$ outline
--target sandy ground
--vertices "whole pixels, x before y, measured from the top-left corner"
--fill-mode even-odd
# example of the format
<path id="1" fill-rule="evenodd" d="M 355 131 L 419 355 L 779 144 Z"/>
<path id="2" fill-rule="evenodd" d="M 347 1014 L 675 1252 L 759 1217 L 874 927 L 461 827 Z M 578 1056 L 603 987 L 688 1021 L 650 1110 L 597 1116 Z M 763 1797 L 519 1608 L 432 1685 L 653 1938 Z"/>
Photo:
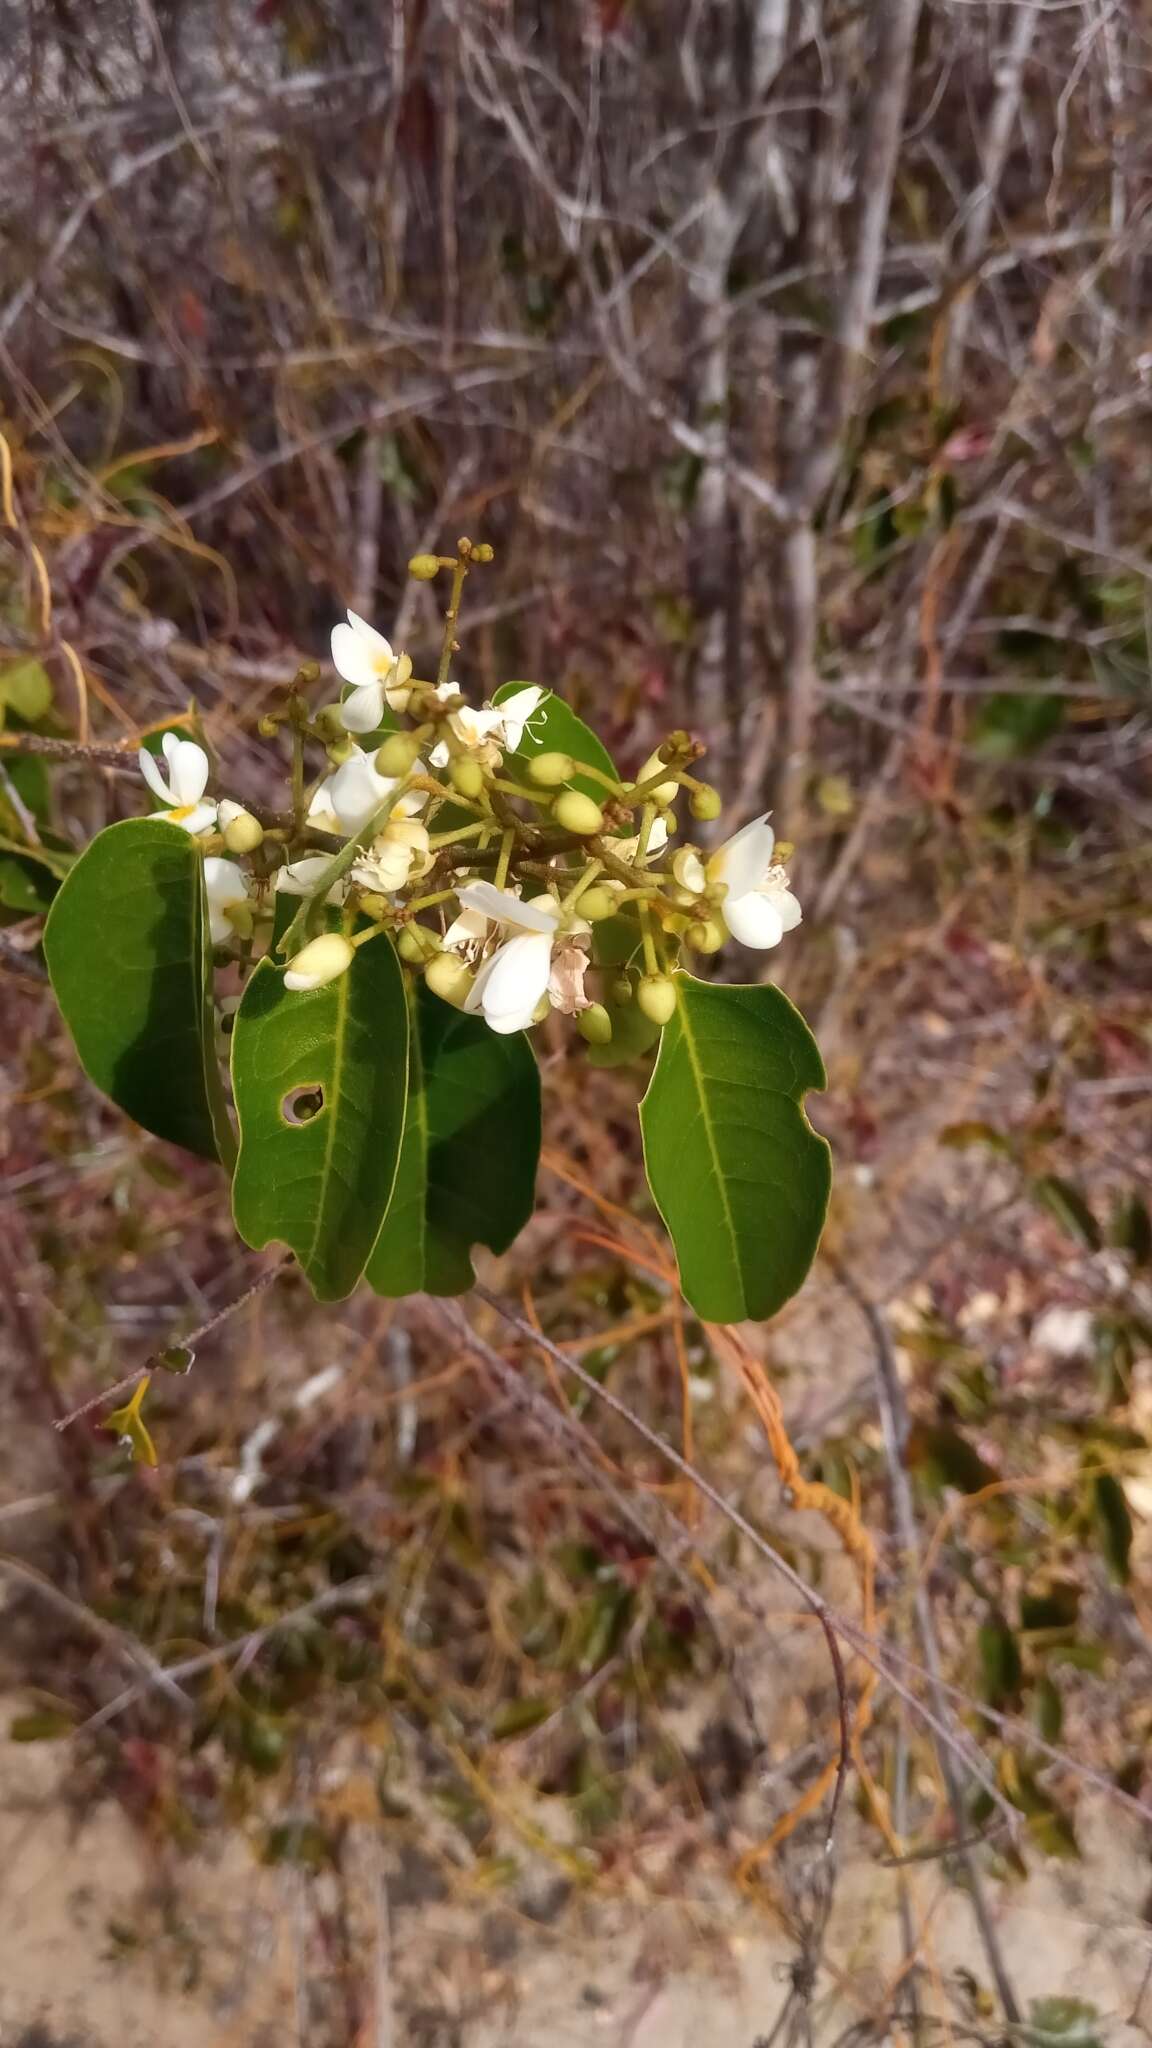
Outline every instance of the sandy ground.
<path id="1" fill-rule="evenodd" d="M 319 1877 L 259 1864 L 241 1834 L 225 1835 L 212 1852 L 163 1867 L 117 1803 L 72 1810 L 66 1745 L 0 1742 L 0 2048 L 260 2048 L 332 2037 L 333 1926 L 358 1929 L 359 2003 L 342 2030 L 351 2048 L 564 2048 L 598 2040 L 630 2048 L 748 2048 L 772 2030 L 796 1952 L 792 1939 L 716 1878 L 693 1881 L 686 1895 L 570 1906 L 551 1924 L 474 1900 L 428 1898 L 367 1827 L 359 1831 L 360 1861 Z M 1092 2001 L 1109 2020 L 1104 2039 L 1120 2048 L 1151 2037 L 1152 1996 L 1131 2024 L 1152 1955 L 1152 1932 L 1143 1918 L 1151 1872 L 1141 1830 L 1095 1799 L 1079 1809 L 1084 1862 L 1037 1862 L 1026 1882 L 991 1887 L 1005 1954 L 1022 2002 L 1058 1993 Z M 849 1819 L 828 1960 L 813 2012 L 815 2042 L 829 2041 L 879 2007 L 900 1953 L 893 1876 L 853 1846 Z M 963 1967 L 985 1977 L 965 1897 L 933 1865 L 916 1874 L 915 1902 L 928 1969 L 944 1981 Z"/>

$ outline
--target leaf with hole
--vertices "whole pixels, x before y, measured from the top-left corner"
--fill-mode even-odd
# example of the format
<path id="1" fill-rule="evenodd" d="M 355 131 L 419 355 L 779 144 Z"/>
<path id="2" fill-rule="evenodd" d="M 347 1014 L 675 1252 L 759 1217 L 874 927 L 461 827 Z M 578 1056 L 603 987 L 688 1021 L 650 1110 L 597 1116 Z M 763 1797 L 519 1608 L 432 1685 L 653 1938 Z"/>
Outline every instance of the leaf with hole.
<path id="1" fill-rule="evenodd" d="M 408 1016 L 402 972 L 390 939 L 380 936 L 357 949 L 347 973 L 317 989 L 291 992 L 267 957 L 254 971 L 237 1012 L 232 1038 L 232 1079 L 241 1139 L 232 1195 L 236 1227 L 245 1242 L 258 1250 L 274 1240 L 291 1247 L 319 1300 L 337 1300 L 351 1294 L 363 1272 L 392 1195 L 403 1134 L 408 1065 Z"/>
<path id="2" fill-rule="evenodd" d="M 498 1254 L 509 1247 L 532 1213 L 541 1134 L 540 1083 L 536 1062 L 524 1033 L 501 1036 L 476 1017 L 464 1014 L 438 999 L 421 983 L 412 991 L 408 1110 L 394 1195 L 367 1267 L 366 1278 L 377 1293 L 394 1298 L 422 1290 L 435 1295 L 457 1295 L 473 1285 L 471 1247 L 479 1242 Z"/>
<path id="3" fill-rule="evenodd" d="M 110 826 L 98 835 L 72 867 L 55 898 L 45 927 L 44 950 L 54 990 L 86 1075 L 144 1128 L 203 1157 L 231 1162 L 235 1149 L 215 1054 L 208 919 L 201 854 L 192 838 L 168 821 L 137 818 Z"/>
<path id="4" fill-rule="evenodd" d="M 816 1254 L 830 1189 L 830 1148 L 810 1127 L 803 1105 L 807 1090 L 826 1086 L 821 1056 L 804 1020 L 780 990 L 771 985 L 721 986 L 676 973 L 677 1009 L 664 1030 L 656 1065 L 640 1111 L 649 1184 L 676 1249 L 684 1295 L 702 1319 L 723 1323 L 771 1316 L 800 1287 Z"/>

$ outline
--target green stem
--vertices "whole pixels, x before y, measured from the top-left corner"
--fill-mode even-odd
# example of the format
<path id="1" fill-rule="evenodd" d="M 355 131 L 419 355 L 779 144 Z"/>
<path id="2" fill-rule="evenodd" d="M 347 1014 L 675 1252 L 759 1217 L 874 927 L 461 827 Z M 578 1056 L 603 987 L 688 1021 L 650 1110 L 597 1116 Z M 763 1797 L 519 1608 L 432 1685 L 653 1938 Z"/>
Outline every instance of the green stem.
<path id="1" fill-rule="evenodd" d="M 510 828 L 504 831 L 493 884 L 498 888 L 503 888 L 506 883 L 509 865 L 516 837 L 515 831 Z"/>
<path id="2" fill-rule="evenodd" d="M 651 914 L 647 903 L 642 903 L 639 907 L 639 916 L 646 974 L 655 975 L 660 971 L 651 926 Z"/>
<path id="3" fill-rule="evenodd" d="M 445 615 L 445 626 L 437 677 L 437 688 L 448 682 L 452 657 L 455 647 L 455 629 L 458 622 L 464 581 L 468 572 L 469 563 L 467 557 L 457 557 L 455 564 L 449 605 Z"/>
<path id="4" fill-rule="evenodd" d="M 574 885 L 562 898 L 560 907 L 562 915 L 572 909 L 597 875 L 602 871 L 603 862 L 597 858 L 588 863 Z"/>
<path id="5" fill-rule="evenodd" d="M 314 888 L 303 900 L 299 910 L 281 939 L 276 950 L 282 958 L 288 959 L 308 940 L 316 908 L 325 901 L 330 890 L 352 867 L 358 854 L 371 842 L 393 813 L 403 791 L 403 786 L 394 792 L 377 808 L 366 822 L 331 858 Z"/>
<path id="6" fill-rule="evenodd" d="M 483 819 L 475 824 L 452 831 L 430 835 L 429 844 L 431 850 L 437 851 L 446 846 L 467 841 L 477 837 L 488 829 L 488 821 Z"/>

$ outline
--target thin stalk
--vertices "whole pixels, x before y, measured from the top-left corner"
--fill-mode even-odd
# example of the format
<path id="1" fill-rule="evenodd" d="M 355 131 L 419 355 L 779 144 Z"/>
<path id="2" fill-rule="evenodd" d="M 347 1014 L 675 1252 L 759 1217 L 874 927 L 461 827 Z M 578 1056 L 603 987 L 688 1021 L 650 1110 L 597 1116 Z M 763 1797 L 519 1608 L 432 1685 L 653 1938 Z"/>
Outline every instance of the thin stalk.
<path id="1" fill-rule="evenodd" d="M 445 625 L 437 676 L 437 688 L 442 687 L 448 680 L 452 657 L 456 647 L 455 629 L 458 622 L 463 588 L 468 571 L 469 563 L 466 555 L 460 555 L 455 562 L 449 605 L 445 615 Z"/>

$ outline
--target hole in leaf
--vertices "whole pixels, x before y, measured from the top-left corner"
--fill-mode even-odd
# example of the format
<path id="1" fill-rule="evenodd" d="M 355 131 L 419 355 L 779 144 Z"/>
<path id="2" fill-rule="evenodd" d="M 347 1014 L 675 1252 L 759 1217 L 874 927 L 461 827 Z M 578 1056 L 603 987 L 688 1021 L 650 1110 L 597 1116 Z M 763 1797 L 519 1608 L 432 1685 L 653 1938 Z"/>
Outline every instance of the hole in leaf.
<path id="1" fill-rule="evenodd" d="M 325 1107 L 324 1089 L 321 1084 L 305 1084 L 290 1091 L 283 1099 L 280 1106 L 280 1112 L 285 1122 L 292 1126 L 301 1126 L 313 1120 Z"/>

